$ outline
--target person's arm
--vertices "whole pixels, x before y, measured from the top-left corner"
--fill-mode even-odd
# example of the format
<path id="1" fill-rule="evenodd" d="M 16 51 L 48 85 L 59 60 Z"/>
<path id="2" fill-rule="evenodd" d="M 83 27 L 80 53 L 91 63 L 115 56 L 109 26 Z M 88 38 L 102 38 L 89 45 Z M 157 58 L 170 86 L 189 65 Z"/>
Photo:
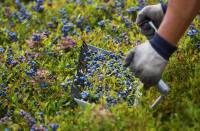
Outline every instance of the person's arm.
<path id="1" fill-rule="evenodd" d="M 140 79 L 144 84 L 144 88 L 148 89 L 150 87 L 153 85 L 156 85 L 161 78 L 164 70 L 166 66 L 171 55 L 176 51 L 177 47 L 176 47 L 179 40 L 186 30 L 194 18 L 197 14 L 199 9 L 200 9 L 200 0 L 169 0 L 168 3 L 168 8 L 166 13 L 157 33 L 155 34 L 151 40 L 144 43 L 130 50 L 125 60 L 125 66 L 130 68 L 135 74 L 135 76 L 139 77 Z M 140 14 L 146 14 L 144 13 L 149 11 L 143 11 L 139 14 L 137 19 L 140 19 L 142 15 Z"/>
<path id="2" fill-rule="evenodd" d="M 174 45 L 176 47 L 179 40 L 182 36 L 194 18 L 197 14 L 200 8 L 200 0 L 169 0 L 168 3 L 168 7 L 167 11 L 158 31 L 158 34 L 170 43 Z"/>

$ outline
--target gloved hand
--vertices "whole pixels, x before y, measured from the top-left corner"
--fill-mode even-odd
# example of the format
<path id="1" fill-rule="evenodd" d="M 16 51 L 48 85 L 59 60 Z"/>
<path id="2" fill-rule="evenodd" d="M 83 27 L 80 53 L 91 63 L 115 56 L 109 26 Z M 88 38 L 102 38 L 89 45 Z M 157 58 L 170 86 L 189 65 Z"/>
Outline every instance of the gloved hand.
<path id="1" fill-rule="evenodd" d="M 140 78 L 140 79 L 144 84 L 144 88 L 147 89 L 153 85 L 156 85 L 161 78 L 163 72 L 168 62 L 169 58 L 171 55 L 177 48 L 173 46 L 157 34 L 151 40 L 134 48 L 129 51 L 125 60 L 125 67 L 129 67 L 132 72 L 134 72 L 134 75 Z"/>
<path id="2" fill-rule="evenodd" d="M 156 5 L 152 5 L 144 7 L 138 14 L 136 20 L 136 24 L 138 24 L 141 29 L 141 33 L 145 35 L 148 39 L 150 39 L 154 36 L 155 32 L 155 30 L 147 23 L 150 21 L 152 21 L 154 25 L 155 25 L 158 29 L 163 19 L 167 6 L 162 4 L 158 4 Z"/>

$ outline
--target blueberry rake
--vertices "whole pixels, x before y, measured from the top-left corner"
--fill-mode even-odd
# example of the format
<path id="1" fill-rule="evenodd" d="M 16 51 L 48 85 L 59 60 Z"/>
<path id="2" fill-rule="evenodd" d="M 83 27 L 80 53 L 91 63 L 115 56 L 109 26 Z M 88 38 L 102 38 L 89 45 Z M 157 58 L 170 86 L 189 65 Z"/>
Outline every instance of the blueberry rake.
<path id="1" fill-rule="evenodd" d="M 77 75 L 80 76 L 84 75 L 81 71 L 80 69 L 82 68 L 83 64 L 84 55 L 83 54 L 89 50 L 96 51 L 100 52 L 107 55 L 112 54 L 113 54 L 112 52 L 105 50 L 101 48 L 99 48 L 89 44 L 86 44 L 83 40 L 83 44 L 81 48 L 80 54 L 78 67 L 77 71 Z M 152 105 L 150 105 L 150 109 L 151 107 L 152 109 L 156 107 L 164 98 L 168 93 L 169 92 L 169 88 L 167 84 L 161 79 L 158 83 L 157 86 L 158 91 L 160 92 L 160 96 L 154 101 Z M 72 87 L 72 94 L 74 98 L 74 99 L 77 103 L 77 104 L 83 108 L 84 108 L 88 105 L 91 104 L 87 102 L 80 99 L 80 92 L 78 88 L 76 87 Z M 152 22 L 149 22 L 149 24 L 156 32 L 157 30 L 155 26 L 154 26 Z M 77 81 L 77 83 L 82 83 L 79 81 Z M 123 59 L 125 59 L 121 56 L 119 56 Z"/>

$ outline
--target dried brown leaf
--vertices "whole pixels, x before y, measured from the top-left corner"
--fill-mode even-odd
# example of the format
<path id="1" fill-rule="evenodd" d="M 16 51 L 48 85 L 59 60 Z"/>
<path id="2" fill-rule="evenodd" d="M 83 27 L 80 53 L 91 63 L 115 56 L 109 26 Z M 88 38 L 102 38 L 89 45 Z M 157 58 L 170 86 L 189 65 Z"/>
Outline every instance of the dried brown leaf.
<path id="1" fill-rule="evenodd" d="M 62 43 L 58 44 L 58 50 L 64 50 L 72 48 L 76 45 L 76 43 L 72 38 L 68 37 L 63 37 L 61 38 L 61 42 Z"/>

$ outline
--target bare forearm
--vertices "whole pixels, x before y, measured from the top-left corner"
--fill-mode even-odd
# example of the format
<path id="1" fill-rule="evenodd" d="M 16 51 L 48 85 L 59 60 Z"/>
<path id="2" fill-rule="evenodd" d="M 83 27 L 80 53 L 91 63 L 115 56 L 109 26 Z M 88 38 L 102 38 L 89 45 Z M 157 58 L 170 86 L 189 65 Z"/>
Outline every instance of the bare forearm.
<path id="1" fill-rule="evenodd" d="M 190 24 L 194 18 L 197 14 L 200 8 L 200 0 L 169 0 L 168 3 L 168 8 L 166 14 L 162 23 L 158 31 L 159 35 L 160 35 L 170 43 L 176 46 L 179 40 L 187 29 Z"/>

